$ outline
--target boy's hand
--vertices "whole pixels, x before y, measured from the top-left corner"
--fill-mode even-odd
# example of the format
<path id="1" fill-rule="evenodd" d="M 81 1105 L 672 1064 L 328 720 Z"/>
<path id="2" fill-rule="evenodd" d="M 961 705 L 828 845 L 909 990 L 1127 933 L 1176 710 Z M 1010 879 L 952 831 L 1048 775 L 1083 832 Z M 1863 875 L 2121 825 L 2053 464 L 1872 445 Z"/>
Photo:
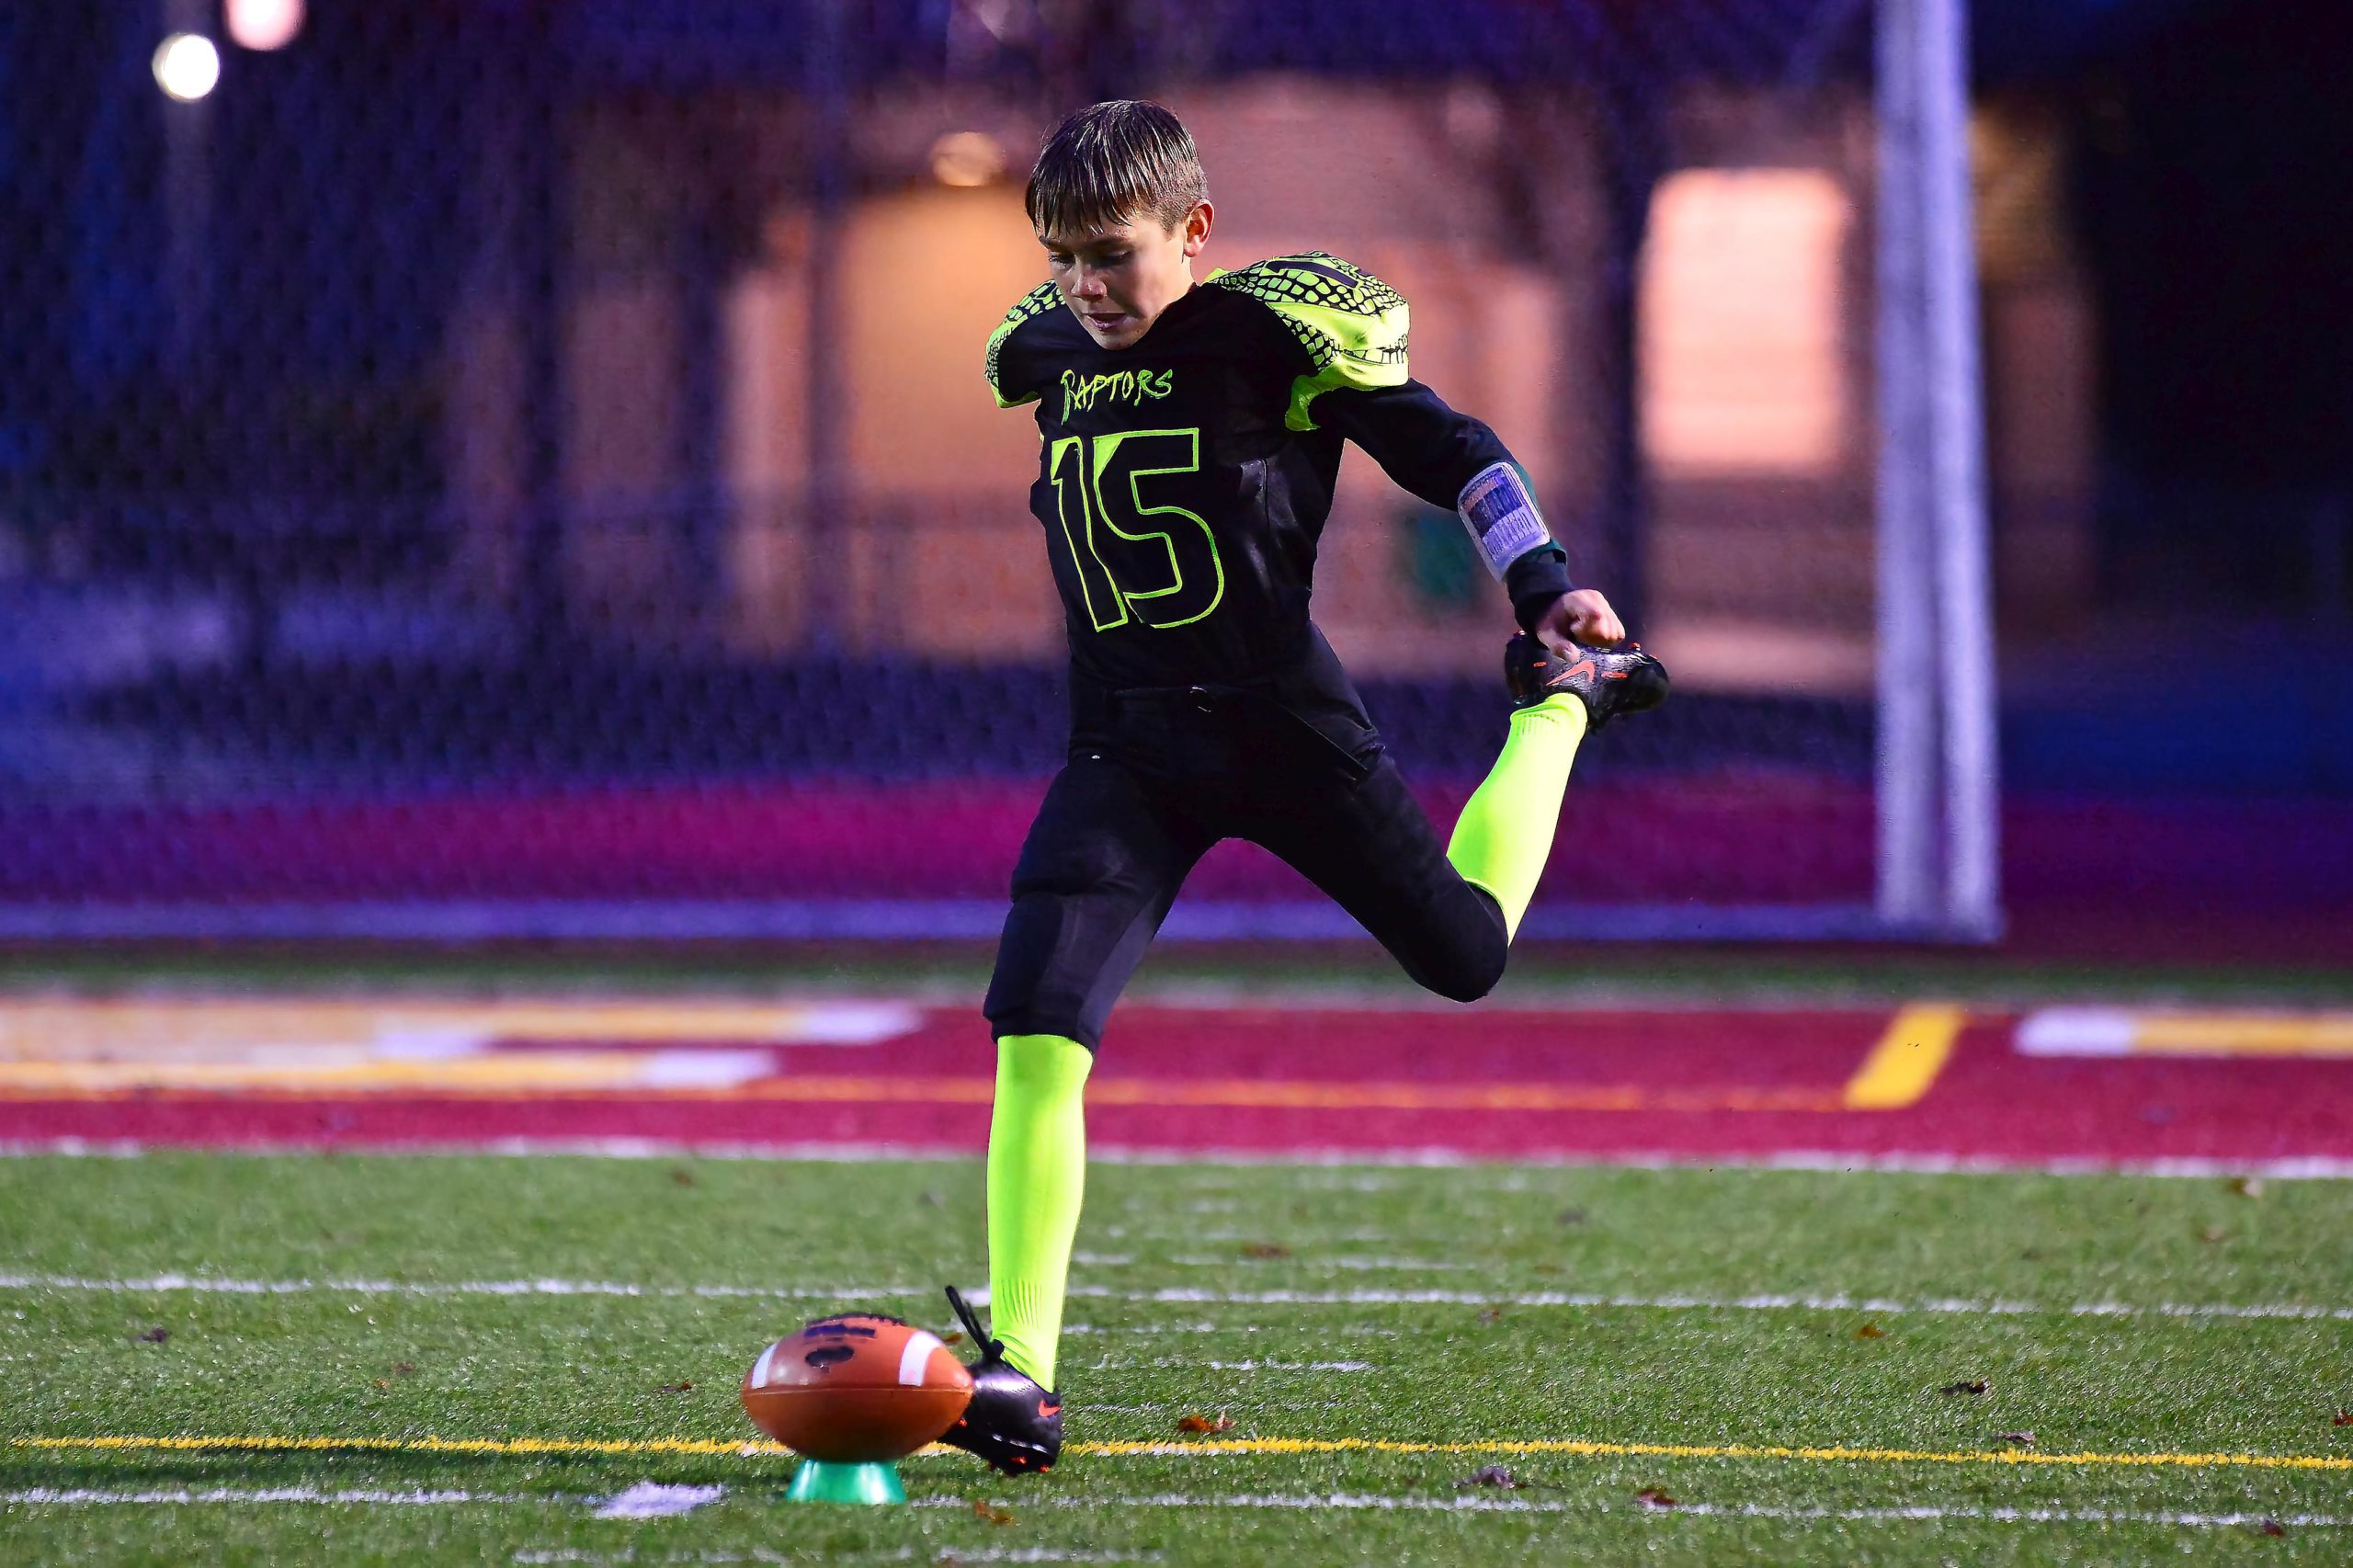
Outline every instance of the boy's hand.
<path id="1" fill-rule="evenodd" d="M 1612 648 L 1625 640 L 1626 630 L 1604 596 L 1594 589 L 1576 589 L 1562 596 L 1540 619 L 1532 632 L 1550 649 L 1565 653 L 1574 643 Z"/>

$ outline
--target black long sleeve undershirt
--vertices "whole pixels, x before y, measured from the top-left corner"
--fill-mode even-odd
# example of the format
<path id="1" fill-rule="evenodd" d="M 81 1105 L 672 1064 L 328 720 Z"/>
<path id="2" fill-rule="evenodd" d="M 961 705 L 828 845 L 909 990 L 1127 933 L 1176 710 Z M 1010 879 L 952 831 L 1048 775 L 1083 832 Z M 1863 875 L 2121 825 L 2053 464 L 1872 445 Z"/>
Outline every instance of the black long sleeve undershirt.
<path id="1" fill-rule="evenodd" d="M 1311 406 L 1315 422 L 1350 440 L 1373 458 L 1394 483 L 1433 507 L 1452 512 L 1469 481 L 1494 463 L 1514 461 L 1510 451 L 1486 424 L 1450 407 L 1425 384 L 1410 380 L 1396 387 L 1372 390 L 1343 388 L 1322 393 Z M 1563 550 L 1556 544 L 1529 552 L 1507 567 L 1504 585 L 1518 622 L 1526 631 L 1571 586 Z"/>

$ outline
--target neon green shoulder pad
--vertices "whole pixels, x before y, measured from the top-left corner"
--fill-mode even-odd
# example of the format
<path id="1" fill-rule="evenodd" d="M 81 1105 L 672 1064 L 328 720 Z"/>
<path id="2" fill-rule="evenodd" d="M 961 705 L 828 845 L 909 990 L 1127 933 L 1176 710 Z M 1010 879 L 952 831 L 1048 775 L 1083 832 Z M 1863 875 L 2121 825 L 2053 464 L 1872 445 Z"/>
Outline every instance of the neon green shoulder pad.
<path id="1" fill-rule="evenodd" d="M 1408 305 L 1402 296 L 1372 275 L 1324 252 L 1313 252 L 1268 259 L 1235 271 L 1212 273 L 1208 282 L 1259 301 L 1270 309 L 1305 348 L 1316 370 L 1295 381 L 1285 426 L 1299 432 L 1315 429 L 1310 405 L 1324 392 L 1345 387 L 1370 389 L 1398 386 L 1407 380 Z"/>
<path id="2" fill-rule="evenodd" d="M 1060 303 L 1054 285 L 1049 281 L 1029 293 L 1008 312 L 987 341 L 985 372 L 999 408 L 1010 408 L 1037 401 L 1041 392 L 1033 388 L 1008 398 L 1000 375 L 1000 359 L 1004 344 L 1021 324 Z"/>

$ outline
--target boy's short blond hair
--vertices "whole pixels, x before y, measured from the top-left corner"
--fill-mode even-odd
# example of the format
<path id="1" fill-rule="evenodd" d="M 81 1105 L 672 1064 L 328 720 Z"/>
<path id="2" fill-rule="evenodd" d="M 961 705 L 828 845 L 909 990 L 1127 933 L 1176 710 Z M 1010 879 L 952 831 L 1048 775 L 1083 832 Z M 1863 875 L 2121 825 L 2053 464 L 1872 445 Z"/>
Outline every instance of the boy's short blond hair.
<path id="1" fill-rule="evenodd" d="M 1069 116 L 1046 142 L 1034 165 L 1024 197 L 1029 216 L 1040 236 L 1094 233 L 1152 214 L 1165 230 L 1174 230 L 1207 195 L 1206 180 L 1193 140 L 1179 119 L 1165 107 L 1145 100 L 1114 100 L 1096 104 Z"/>

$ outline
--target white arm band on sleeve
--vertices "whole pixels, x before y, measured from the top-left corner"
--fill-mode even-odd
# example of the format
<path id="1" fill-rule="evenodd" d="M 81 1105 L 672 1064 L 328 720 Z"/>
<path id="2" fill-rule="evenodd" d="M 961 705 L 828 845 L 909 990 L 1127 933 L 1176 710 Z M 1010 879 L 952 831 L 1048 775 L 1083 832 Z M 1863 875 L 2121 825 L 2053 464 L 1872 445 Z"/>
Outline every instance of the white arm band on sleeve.
<path id="1" fill-rule="evenodd" d="M 1496 581 L 1502 582 L 1512 563 L 1529 551 L 1552 542 L 1530 489 L 1518 469 L 1508 462 L 1496 462 L 1481 471 L 1464 487 L 1458 499 L 1458 513 Z"/>

